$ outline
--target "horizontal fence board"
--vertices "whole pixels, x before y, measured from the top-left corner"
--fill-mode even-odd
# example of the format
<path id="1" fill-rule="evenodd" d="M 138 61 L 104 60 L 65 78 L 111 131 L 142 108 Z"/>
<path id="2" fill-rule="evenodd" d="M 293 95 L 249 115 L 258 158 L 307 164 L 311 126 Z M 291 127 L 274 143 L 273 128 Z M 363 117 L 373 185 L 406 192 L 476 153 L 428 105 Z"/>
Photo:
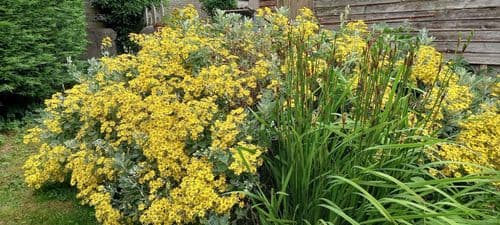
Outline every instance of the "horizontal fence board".
<path id="1" fill-rule="evenodd" d="M 420 20 L 387 20 L 365 21 L 365 23 L 370 24 L 384 23 L 393 27 L 409 26 L 417 30 L 420 30 L 424 28 L 435 30 L 443 29 L 453 31 L 460 31 L 485 30 L 498 31 L 500 28 L 500 19 L 468 20 L 447 20 L 438 22 L 430 20 L 424 21 Z M 338 25 L 341 23 L 337 21 L 320 20 L 320 23 L 325 26 L 332 25 Z M 454 28 L 447 28 L 452 27 Z"/>
<path id="2" fill-rule="evenodd" d="M 470 36 L 472 35 L 471 40 L 473 42 L 477 41 L 478 42 L 496 42 L 500 43 L 500 29 L 495 31 L 490 31 L 478 30 L 473 32 L 472 34 L 468 32 L 460 31 L 433 31 L 431 30 L 430 36 L 433 36 L 436 40 L 441 41 L 457 41 L 460 37 L 461 41 L 466 39 Z M 500 51 L 500 49 L 497 50 Z"/>
<path id="3" fill-rule="evenodd" d="M 314 7 L 322 8 L 335 7 L 344 7 L 348 5 L 355 7 L 361 6 L 382 5 L 394 4 L 398 4 L 402 2 L 413 2 L 434 1 L 439 1 L 437 0 L 314 0 Z"/>
<path id="4" fill-rule="evenodd" d="M 488 65 L 495 66 L 498 70 L 500 66 L 500 54 L 479 54 L 473 53 L 475 54 L 469 53 L 463 53 L 461 54 L 456 54 L 465 58 L 470 64 L 479 65 Z M 450 58 L 456 55 L 454 54 L 445 54 L 446 58 Z"/>
<path id="5" fill-rule="evenodd" d="M 489 54 L 500 54 L 500 43 L 479 43 L 475 42 L 473 43 L 468 43 L 467 47 L 464 53 L 468 53 Z M 462 43 L 460 44 L 458 50 L 457 47 L 457 43 L 459 42 L 454 41 L 456 42 L 436 42 L 432 44 L 439 50 L 439 51 L 447 53 L 454 53 L 456 49 L 460 52 L 461 52 L 463 44 Z"/>
<path id="6" fill-rule="evenodd" d="M 434 20 L 448 20 L 455 19 L 472 18 L 477 19 L 496 18 L 500 18 L 500 7 L 495 8 L 489 8 L 467 9 L 456 9 L 434 10 L 425 11 L 407 12 L 398 12 L 398 11 L 379 13 L 373 13 L 349 14 L 349 18 L 352 20 L 379 21 L 385 21 L 398 20 L 411 19 L 412 21 L 433 19 Z M 317 15 L 321 21 L 327 22 L 338 22 L 340 14 L 332 14 L 323 16 Z"/>
<path id="7" fill-rule="evenodd" d="M 367 6 L 377 5 L 381 5 L 398 4 L 402 2 L 423 1 L 438 1 L 436 0 L 354 0 L 356 1 L 350 0 L 315 0 L 314 3 L 314 7 L 319 8 L 340 7 L 344 7 L 348 5 L 352 7 Z"/>
<path id="8" fill-rule="evenodd" d="M 260 7 L 275 7 L 277 5 L 277 1 L 275 0 L 263 0 L 265 1 L 260 1 Z"/>
<path id="9" fill-rule="evenodd" d="M 500 4 L 498 0 L 439 0 L 435 1 L 417 0 L 415 1 L 404 1 L 392 4 L 381 4 L 365 6 L 350 6 L 350 14 L 380 13 L 397 12 L 418 12 L 442 10 L 457 9 L 469 9 L 492 8 L 498 7 Z M 315 10 L 318 16 L 324 16 L 343 13 L 345 10 L 345 6 L 323 7 L 315 5 Z"/>
<path id="10" fill-rule="evenodd" d="M 345 8 L 348 4 L 352 11 L 372 11 L 393 10 L 400 11 L 423 10 L 446 9 L 474 8 L 491 7 L 495 7 L 499 4 L 497 0 L 411 0 L 401 1 L 393 0 L 391 1 L 375 0 L 369 2 L 371 3 L 367 4 L 359 3 L 359 0 L 355 0 L 349 1 L 351 3 L 345 4 L 338 4 L 339 1 L 335 0 L 326 1 L 321 1 L 315 0 L 313 6 L 314 4 L 315 9 L 336 8 Z"/>

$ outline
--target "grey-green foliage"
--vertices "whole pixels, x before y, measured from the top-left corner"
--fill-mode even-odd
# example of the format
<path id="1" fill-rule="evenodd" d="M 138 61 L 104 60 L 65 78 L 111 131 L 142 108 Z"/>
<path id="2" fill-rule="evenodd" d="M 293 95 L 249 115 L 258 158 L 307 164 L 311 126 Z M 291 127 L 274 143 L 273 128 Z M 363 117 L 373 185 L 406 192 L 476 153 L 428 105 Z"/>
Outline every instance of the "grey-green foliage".
<path id="1" fill-rule="evenodd" d="M 18 104 L 15 100 L 24 102 L 41 100 L 49 96 L 56 91 L 61 90 L 62 85 L 72 81 L 71 77 L 65 72 L 65 62 L 67 57 L 77 58 L 81 56 L 86 46 L 85 17 L 83 0 L 53 0 L 49 1 L 37 0 L 1 0 L 0 5 L 0 102 L 0 106 L 5 113 L 13 103 Z"/>

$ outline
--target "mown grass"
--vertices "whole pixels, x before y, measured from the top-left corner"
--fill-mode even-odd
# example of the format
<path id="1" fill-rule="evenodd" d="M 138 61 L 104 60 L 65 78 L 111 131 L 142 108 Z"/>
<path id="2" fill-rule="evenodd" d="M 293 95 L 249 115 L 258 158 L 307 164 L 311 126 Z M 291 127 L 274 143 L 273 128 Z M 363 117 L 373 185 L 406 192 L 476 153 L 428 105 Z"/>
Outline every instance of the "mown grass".
<path id="1" fill-rule="evenodd" d="M 91 225 L 98 224 L 95 219 L 93 209 L 79 204 L 76 198 L 75 189 L 67 187 L 69 185 L 54 185 L 45 187 L 38 191 L 34 191 L 26 186 L 23 181 L 23 173 L 22 166 L 25 160 L 34 150 L 22 145 L 22 138 L 18 131 L 5 134 L 0 134 L 0 225 L 21 225 L 26 224 L 31 225 Z"/>

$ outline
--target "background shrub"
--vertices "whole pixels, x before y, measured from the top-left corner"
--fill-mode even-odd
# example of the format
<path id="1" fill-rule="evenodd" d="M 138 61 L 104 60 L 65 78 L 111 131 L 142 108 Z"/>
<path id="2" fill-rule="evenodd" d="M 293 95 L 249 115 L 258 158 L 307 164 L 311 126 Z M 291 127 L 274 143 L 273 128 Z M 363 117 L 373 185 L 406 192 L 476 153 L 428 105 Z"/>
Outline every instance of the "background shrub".
<path id="1" fill-rule="evenodd" d="M 2 0 L 0 4 L 0 107 L 1 117 L 14 116 L 13 114 L 22 114 L 25 106 L 48 97 L 57 90 L 61 90 L 63 85 L 71 82 L 72 78 L 65 73 L 65 62 L 67 57 L 79 57 L 83 52 L 86 46 L 84 7 L 82 0 L 49 1 L 35 0 Z"/>
<path id="2" fill-rule="evenodd" d="M 214 16 L 215 15 L 215 11 L 216 9 L 220 9 L 223 10 L 236 8 L 237 4 L 237 1 L 235 0 L 200 0 L 200 1 L 202 4 L 203 10 L 205 10 L 210 16 Z"/>
<path id="3" fill-rule="evenodd" d="M 144 21 L 143 15 L 145 7 L 149 6 L 153 3 L 159 2 L 159 0 L 92 0 L 92 5 L 98 10 L 99 14 L 98 20 L 99 20 L 117 32 L 117 45 L 118 51 L 123 52 L 125 49 L 130 48 L 135 49 L 135 44 L 129 40 L 128 35 L 131 33 L 139 33 L 143 27 Z"/>

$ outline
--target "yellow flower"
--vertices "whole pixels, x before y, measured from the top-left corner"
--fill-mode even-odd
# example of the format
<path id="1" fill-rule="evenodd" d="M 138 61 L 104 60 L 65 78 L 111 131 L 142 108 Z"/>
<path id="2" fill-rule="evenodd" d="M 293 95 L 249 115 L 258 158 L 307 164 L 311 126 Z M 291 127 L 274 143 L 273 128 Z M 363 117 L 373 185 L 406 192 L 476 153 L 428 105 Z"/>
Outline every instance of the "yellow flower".
<path id="1" fill-rule="evenodd" d="M 101 42 L 102 44 L 101 48 L 105 49 L 108 48 L 112 47 L 112 39 L 108 36 L 107 36 L 103 38 Z"/>
<path id="2" fill-rule="evenodd" d="M 238 143 L 239 146 L 235 148 L 231 148 L 230 150 L 233 156 L 234 161 L 231 164 L 229 168 L 234 171 L 235 174 L 239 175 L 243 173 L 243 172 L 256 173 L 257 168 L 263 164 L 262 160 L 260 157 L 264 150 L 257 146 L 243 142 Z"/>
<path id="3" fill-rule="evenodd" d="M 346 25 L 345 32 L 341 33 L 338 37 L 333 40 L 332 43 L 335 44 L 335 56 L 339 62 L 345 62 L 351 58 L 359 55 L 363 53 L 367 47 L 367 42 L 365 39 L 365 37 L 368 32 L 367 25 L 362 21 L 358 21 L 356 22 L 351 22 Z"/>
<path id="4" fill-rule="evenodd" d="M 452 161 L 471 163 L 473 165 L 454 163 L 447 164 L 443 172 L 447 175 L 454 176 L 461 176 L 466 174 L 470 174 L 482 172 L 482 168 L 478 166 L 494 168 L 493 169 L 500 170 L 500 138 L 498 135 L 500 132 L 500 115 L 496 106 L 485 108 L 483 113 L 471 116 L 466 120 L 460 124 L 460 132 L 455 140 L 457 144 L 445 144 L 440 146 L 439 155 L 442 159 Z"/>

